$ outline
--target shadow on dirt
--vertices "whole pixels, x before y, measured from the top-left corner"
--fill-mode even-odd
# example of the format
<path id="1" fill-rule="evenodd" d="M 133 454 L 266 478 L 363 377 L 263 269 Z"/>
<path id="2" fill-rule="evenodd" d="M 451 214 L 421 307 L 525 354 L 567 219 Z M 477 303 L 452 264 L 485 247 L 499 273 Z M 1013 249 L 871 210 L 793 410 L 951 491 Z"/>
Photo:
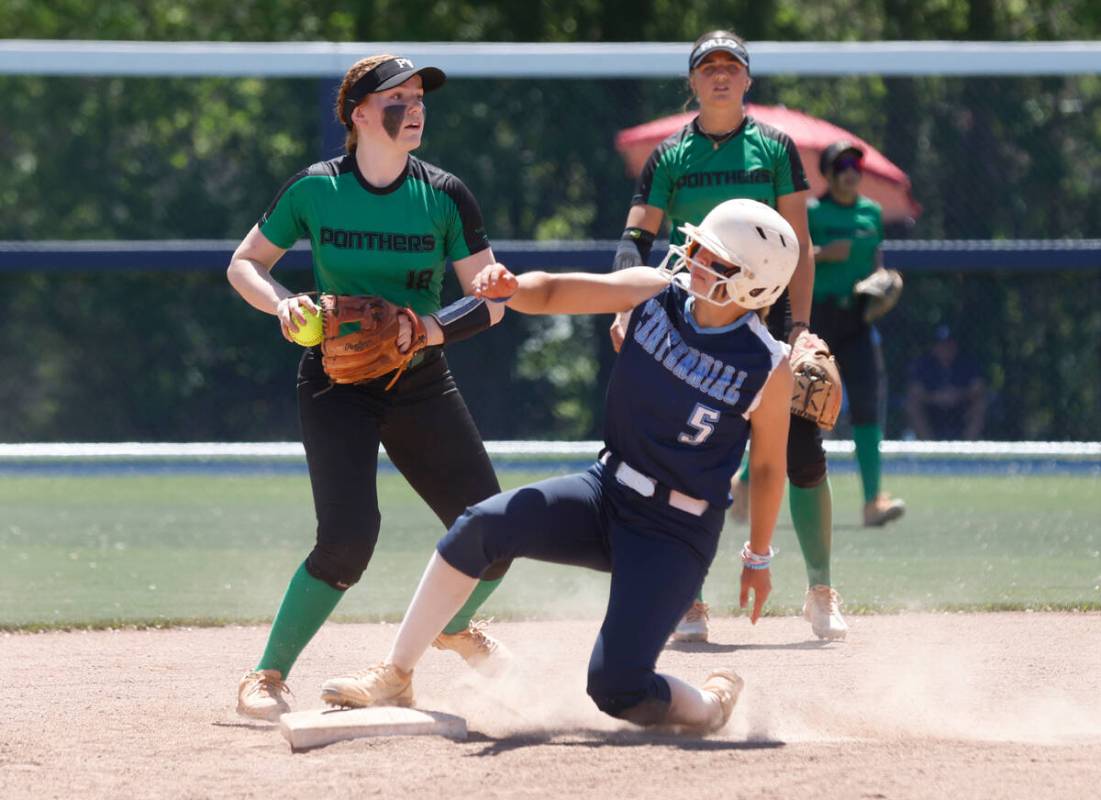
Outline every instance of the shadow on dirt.
<path id="1" fill-rule="evenodd" d="M 743 651 L 766 650 L 786 651 L 799 650 L 817 650 L 827 648 L 832 642 L 825 640 L 809 640 L 805 641 L 776 644 L 733 644 L 706 642 L 671 642 L 666 645 L 666 649 L 680 652 L 699 653 L 721 653 Z"/>
<path id="2" fill-rule="evenodd" d="M 212 727 L 245 729 L 269 732 L 278 728 L 278 723 L 261 721 L 251 722 L 235 722 L 215 721 L 210 723 Z"/>
<path id="3" fill-rule="evenodd" d="M 703 739 L 686 735 L 648 731 L 620 731 L 614 732 L 592 729 L 573 729 L 569 730 L 545 730 L 517 733 L 495 738 L 475 731 L 470 731 L 465 741 L 469 743 L 485 743 L 485 747 L 468 755 L 468 757 L 482 757 L 493 756 L 530 747 L 542 746 L 572 748 L 634 747 L 665 747 L 688 751 L 738 751 L 783 748 L 787 743 L 777 740 L 736 741 L 713 739 Z"/>

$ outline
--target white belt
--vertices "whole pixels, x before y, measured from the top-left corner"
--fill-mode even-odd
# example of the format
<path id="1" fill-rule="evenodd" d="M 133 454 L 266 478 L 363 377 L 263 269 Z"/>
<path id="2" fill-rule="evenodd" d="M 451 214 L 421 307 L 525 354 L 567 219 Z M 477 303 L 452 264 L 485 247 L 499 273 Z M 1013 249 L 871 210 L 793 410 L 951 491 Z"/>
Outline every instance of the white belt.
<path id="1" fill-rule="evenodd" d="M 657 490 L 658 482 L 624 462 L 621 459 L 614 473 L 618 482 L 645 497 L 653 497 Z M 695 516 L 702 516 L 709 506 L 707 501 L 695 498 L 673 489 L 669 489 L 668 505 Z M 605 453 L 600 458 L 601 462 L 607 464 L 610 458 L 611 453 Z"/>

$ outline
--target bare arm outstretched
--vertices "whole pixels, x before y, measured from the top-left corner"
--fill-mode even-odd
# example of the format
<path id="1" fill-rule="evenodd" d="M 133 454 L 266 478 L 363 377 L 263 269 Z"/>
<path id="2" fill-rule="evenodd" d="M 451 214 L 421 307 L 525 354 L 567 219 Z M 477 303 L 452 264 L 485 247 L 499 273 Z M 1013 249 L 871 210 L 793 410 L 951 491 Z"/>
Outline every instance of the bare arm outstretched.
<path id="1" fill-rule="evenodd" d="M 628 310 L 661 291 L 669 282 L 656 271 L 647 267 L 628 268 L 609 274 L 528 272 L 519 276 L 513 275 L 503 264 L 493 264 L 482 270 L 474 279 L 474 295 L 492 300 L 507 301 L 508 307 L 526 314 L 581 314 L 614 313 Z"/>

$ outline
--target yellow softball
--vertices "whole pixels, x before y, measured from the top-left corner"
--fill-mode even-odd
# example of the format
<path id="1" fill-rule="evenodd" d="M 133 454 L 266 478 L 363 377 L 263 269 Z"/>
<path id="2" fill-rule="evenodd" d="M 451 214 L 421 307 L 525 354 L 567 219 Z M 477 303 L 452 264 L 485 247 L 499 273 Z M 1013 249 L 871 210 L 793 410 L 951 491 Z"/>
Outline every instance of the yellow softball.
<path id="1" fill-rule="evenodd" d="M 305 347 L 310 347 L 318 344 L 322 341 L 323 335 L 323 329 L 320 314 L 309 310 L 309 309 L 302 307 L 300 311 L 306 319 L 306 323 L 300 326 L 297 331 L 291 334 L 291 338 L 297 343 Z"/>

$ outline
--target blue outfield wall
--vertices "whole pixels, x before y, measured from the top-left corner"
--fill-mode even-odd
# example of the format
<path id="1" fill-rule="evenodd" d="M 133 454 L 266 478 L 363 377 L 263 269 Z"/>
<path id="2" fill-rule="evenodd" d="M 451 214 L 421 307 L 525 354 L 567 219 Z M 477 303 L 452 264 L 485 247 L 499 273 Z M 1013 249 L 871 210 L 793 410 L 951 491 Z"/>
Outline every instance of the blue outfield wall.
<path id="1" fill-rule="evenodd" d="M 84 240 L 80 241 L 0 241 L 0 272 L 49 271 L 150 271 L 213 270 L 225 269 L 238 242 L 227 240 Z M 1101 270 L 1101 239 L 1054 240 L 886 240 L 882 249 L 886 266 L 909 272 L 944 272 Z M 538 269 L 606 271 L 614 258 L 615 240 L 564 241 L 497 240 L 492 244 L 498 260 L 520 270 Z M 309 269 L 311 262 L 308 242 L 300 242 L 279 262 L 285 268 Z M 659 243 L 651 260 L 654 264 L 664 252 L 663 243 Z"/>

